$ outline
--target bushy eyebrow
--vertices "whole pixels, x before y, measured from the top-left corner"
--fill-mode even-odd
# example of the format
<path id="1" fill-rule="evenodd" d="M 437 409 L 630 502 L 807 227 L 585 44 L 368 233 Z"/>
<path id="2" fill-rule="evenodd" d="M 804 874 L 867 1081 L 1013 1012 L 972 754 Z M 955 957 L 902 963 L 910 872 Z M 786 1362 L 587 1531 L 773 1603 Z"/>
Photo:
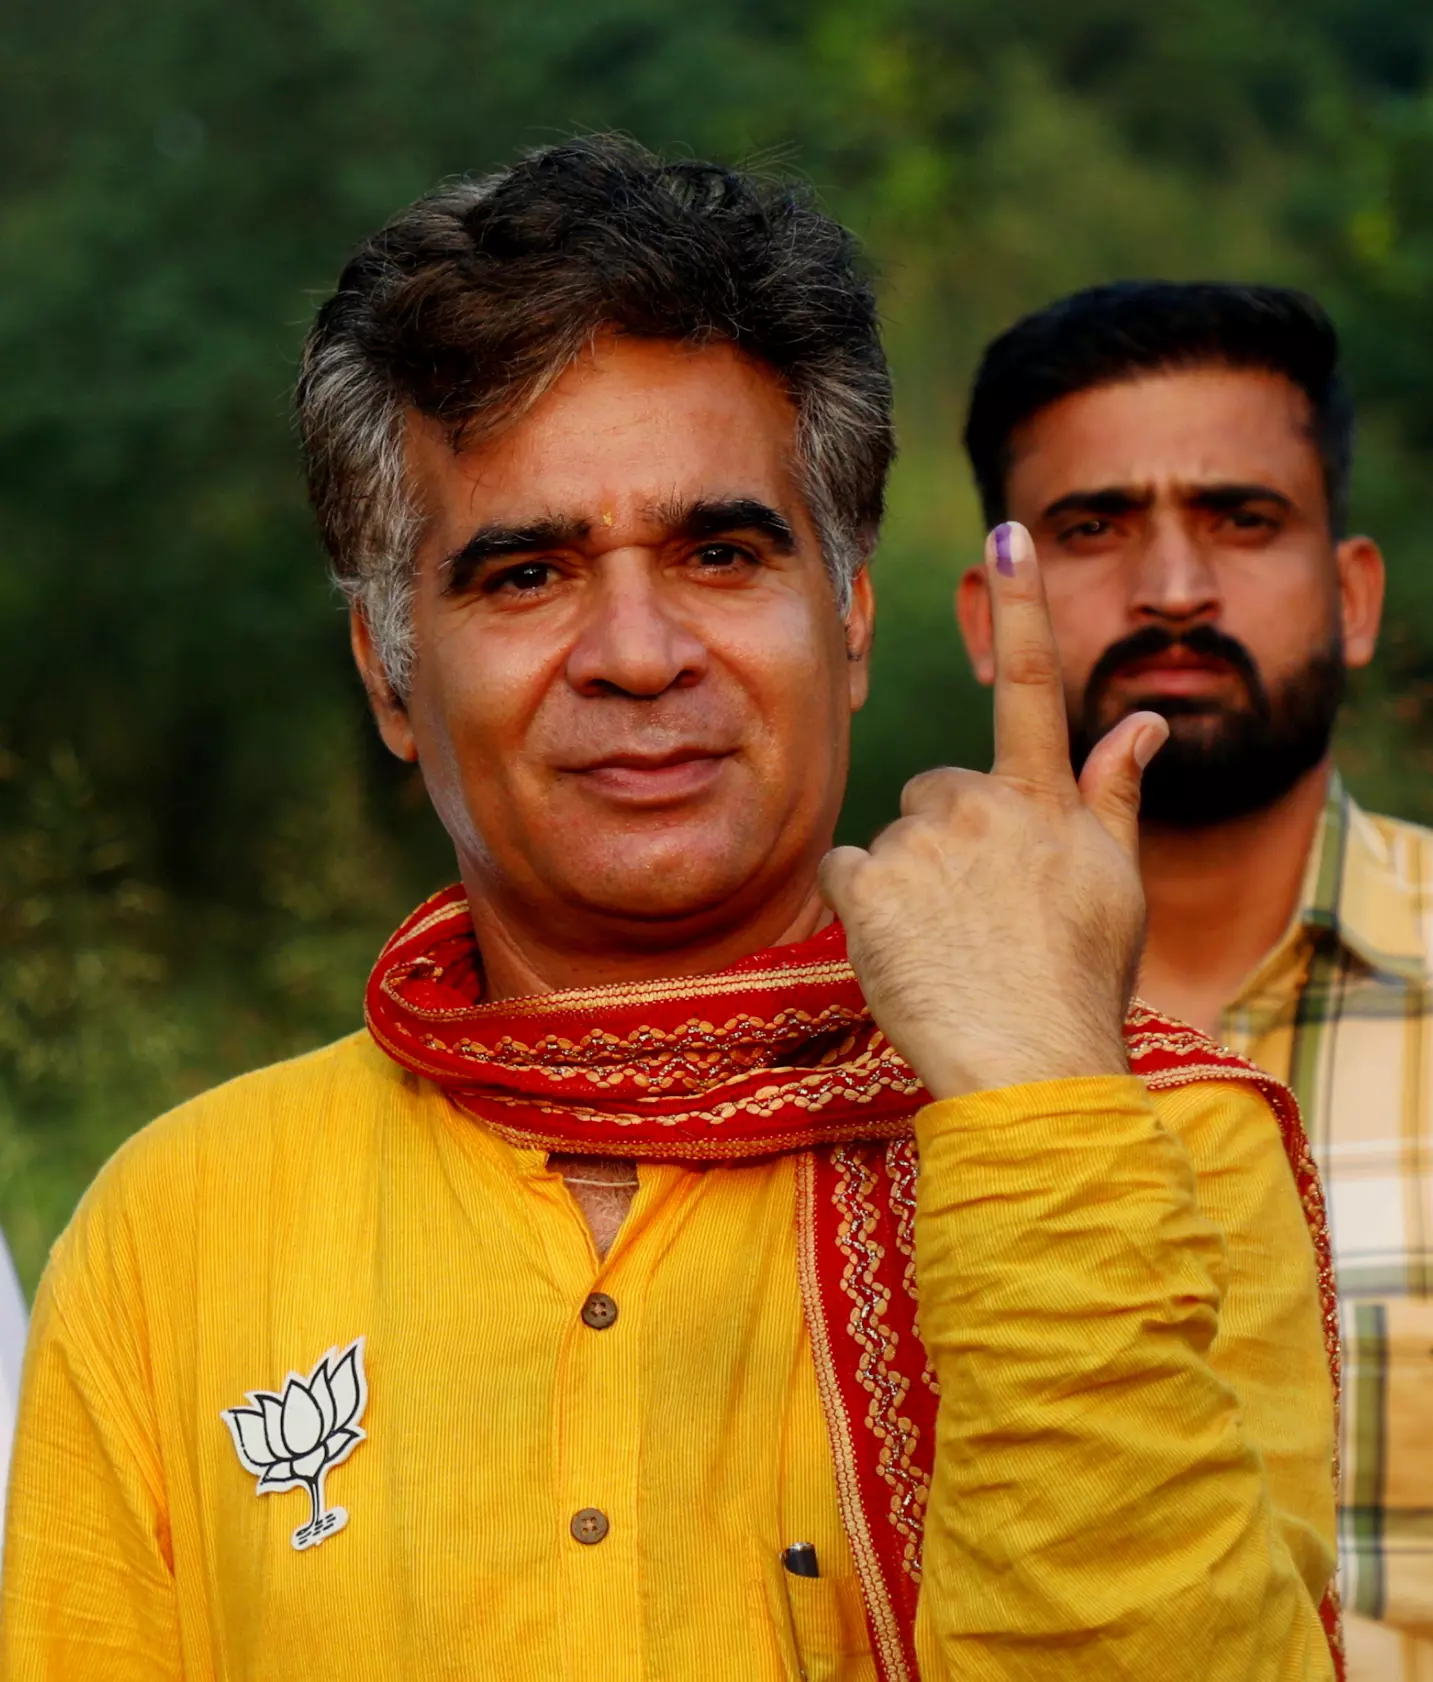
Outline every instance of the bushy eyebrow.
<path id="1" fill-rule="evenodd" d="M 438 565 L 444 594 L 459 594 L 469 585 L 478 570 L 491 561 L 577 546 L 590 536 L 594 525 L 587 519 L 551 517 L 524 524 L 491 524 L 481 527 L 460 547 Z M 665 533 L 663 541 L 699 542 L 744 531 L 762 534 L 779 554 L 793 554 L 797 542 L 791 524 L 775 509 L 756 498 L 738 497 L 658 505 L 643 512 Z"/>
<path id="2" fill-rule="evenodd" d="M 1049 504 L 1041 513 L 1042 520 L 1053 521 L 1071 513 L 1103 515 L 1116 515 L 1141 511 L 1152 506 L 1153 494 L 1115 486 L 1095 489 L 1082 489 L 1071 492 Z"/>
<path id="3" fill-rule="evenodd" d="M 1073 513 L 1112 516 L 1144 511 L 1153 505 L 1153 492 L 1125 487 L 1112 486 L 1073 491 L 1049 504 L 1041 513 L 1042 520 L 1053 521 Z M 1257 502 L 1273 503 L 1286 512 L 1293 509 L 1293 501 L 1283 493 L 1260 483 L 1221 482 L 1195 487 L 1182 499 L 1186 505 L 1209 512 L 1223 513 Z"/>
<path id="4" fill-rule="evenodd" d="M 1188 504 L 1212 512 L 1227 512 L 1252 503 L 1263 502 L 1272 503 L 1285 511 L 1292 511 L 1294 504 L 1288 496 L 1270 487 L 1256 483 L 1223 483 L 1196 488 L 1187 498 Z"/>
<path id="5" fill-rule="evenodd" d="M 672 538 L 696 541 L 747 531 L 764 535 L 779 554 L 788 555 L 796 550 L 796 538 L 790 523 L 775 509 L 758 499 L 739 497 L 719 500 L 699 500 L 683 506 L 668 505 L 653 511 Z"/>
<path id="6" fill-rule="evenodd" d="M 491 524 L 481 527 L 458 549 L 441 562 L 439 568 L 445 594 L 456 594 L 464 589 L 481 566 L 493 560 L 571 546 L 589 536 L 591 527 L 588 521 L 551 518 L 523 525 Z"/>

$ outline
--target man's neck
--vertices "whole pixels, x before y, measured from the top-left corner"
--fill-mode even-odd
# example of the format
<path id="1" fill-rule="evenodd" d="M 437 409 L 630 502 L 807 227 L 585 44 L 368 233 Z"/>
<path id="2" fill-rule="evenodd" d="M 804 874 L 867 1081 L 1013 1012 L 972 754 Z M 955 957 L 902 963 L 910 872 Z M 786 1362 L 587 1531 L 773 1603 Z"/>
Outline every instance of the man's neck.
<path id="1" fill-rule="evenodd" d="M 484 998 L 499 1000 L 574 988 L 604 986 L 713 973 L 761 950 L 810 938 L 833 919 L 813 878 L 772 899 L 754 915 L 717 926 L 694 927 L 665 942 L 649 927 L 633 929 L 629 940 L 614 926 L 609 945 L 590 938 L 565 942 L 556 926 L 507 915 L 468 883 L 468 893 L 477 944 L 482 960 Z"/>
<path id="2" fill-rule="evenodd" d="M 609 950 L 593 950 L 594 941 L 562 945 L 525 919 L 507 916 L 470 881 L 466 883 L 477 943 L 482 960 L 484 998 L 500 1000 L 572 988 L 711 973 L 763 949 L 809 938 L 832 920 L 814 878 L 765 905 L 757 915 L 726 927 L 692 932 L 692 938 L 663 945 L 625 944 L 617 930 Z M 638 1185 L 636 1163 L 620 1158 L 601 1158 L 573 1153 L 551 1153 L 548 1167 L 561 1174 L 591 1233 L 599 1260 L 604 1261 L 626 1218 Z"/>
<path id="3" fill-rule="evenodd" d="M 1154 1007 L 1215 1035 L 1222 1010 L 1235 998 L 1242 983 L 1280 940 L 1296 908 L 1309 854 L 1326 802 L 1330 766 L 1326 759 L 1270 807 L 1230 823 L 1203 830 L 1180 830 L 1147 823 L 1141 829 L 1141 866 L 1148 908 L 1148 931 L 1139 992 Z"/>

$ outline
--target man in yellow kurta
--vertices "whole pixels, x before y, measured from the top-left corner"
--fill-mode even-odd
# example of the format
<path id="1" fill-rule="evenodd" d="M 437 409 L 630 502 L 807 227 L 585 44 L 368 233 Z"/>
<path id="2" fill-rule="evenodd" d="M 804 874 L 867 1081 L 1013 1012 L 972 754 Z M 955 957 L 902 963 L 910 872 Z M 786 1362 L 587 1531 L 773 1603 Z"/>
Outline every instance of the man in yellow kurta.
<path id="1" fill-rule="evenodd" d="M 796 193 L 602 139 L 566 144 L 417 204 L 359 250 L 311 333 L 298 400 L 317 512 L 353 609 L 354 648 L 387 745 L 420 767 L 457 852 L 462 884 L 414 913 L 374 969 L 364 1034 L 213 1091 L 141 1132 L 106 1168 L 56 1249 L 35 1309 L 7 1518 L 0 1652 L 2 1682 L 95 1678 L 771 1679 L 1328 1679 L 1334 1668 L 1318 1609 L 1332 1568 L 1332 1420 L 1313 1188 L 1280 1096 L 1196 1037 L 1127 1011 L 1143 914 L 1134 852 L 1139 776 L 1165 726 L 1140 713 L 1106 737 L 1074 783 L 1039 569 L 1022 529 L 1002 526 L 988 549 L 1000 668 L 994 773 L 930 772 L 871 851 L 830 848 L 874 623 L 868 571 L 891 451 L 887 371 L 849 239 Z"/>

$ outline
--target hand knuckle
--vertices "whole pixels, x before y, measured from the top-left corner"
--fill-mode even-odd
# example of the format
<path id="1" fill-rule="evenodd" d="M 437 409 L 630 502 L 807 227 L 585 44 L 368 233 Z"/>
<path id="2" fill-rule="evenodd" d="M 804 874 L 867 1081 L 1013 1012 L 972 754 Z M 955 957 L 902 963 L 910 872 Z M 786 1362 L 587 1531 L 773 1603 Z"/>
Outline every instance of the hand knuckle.
<path id="1" fill-rule="evenodd" d="M 950 768 L 936 767 L 925 771 L 910 779 L 903 788 L 900 805 L 904 814 L 953 798 L 960 773 Z"/>
<path id="2" fill-rule="evenodd" d="M 1047 687 L 1059 681 L 1061 675 L 1058 655 L 1052 647 L 1041 643 L 1026 642 L 1016 645 L 1007 656 L 1004 675 L 1007 681 L 1013 685 Z"/>

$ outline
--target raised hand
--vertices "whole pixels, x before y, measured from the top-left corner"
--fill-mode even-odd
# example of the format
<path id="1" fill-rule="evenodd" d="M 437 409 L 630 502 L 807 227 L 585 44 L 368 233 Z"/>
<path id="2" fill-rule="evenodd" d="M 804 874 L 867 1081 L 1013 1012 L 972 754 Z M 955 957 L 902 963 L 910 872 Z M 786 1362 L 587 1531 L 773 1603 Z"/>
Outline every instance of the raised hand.
<path id="1" fill-rule="evenodd" d="M 1122 1027 L 1136 976 L 1144 927 L 1144 903 L 1138 868 L 1138 810 L 1141 773 L 1168 735 L 1164 719 L 1148 712 L 1128 716 L 1096 745 L 1077 784 L 1071 768 L 1058 656 L 1035 549 L 1024 527 L 1008 523 L 990 535 L 985 558 L 994 613 L 996 759 L 990 775 L 955 769 L 929 770 L 906 784 L 900 817 L 866 849 L 838 847 L 822 861 L 821 890 L 846 927 L 851 959 L 876 1022 L 937 1099 L 1038 1080 L 1127 1072 Z"/>

